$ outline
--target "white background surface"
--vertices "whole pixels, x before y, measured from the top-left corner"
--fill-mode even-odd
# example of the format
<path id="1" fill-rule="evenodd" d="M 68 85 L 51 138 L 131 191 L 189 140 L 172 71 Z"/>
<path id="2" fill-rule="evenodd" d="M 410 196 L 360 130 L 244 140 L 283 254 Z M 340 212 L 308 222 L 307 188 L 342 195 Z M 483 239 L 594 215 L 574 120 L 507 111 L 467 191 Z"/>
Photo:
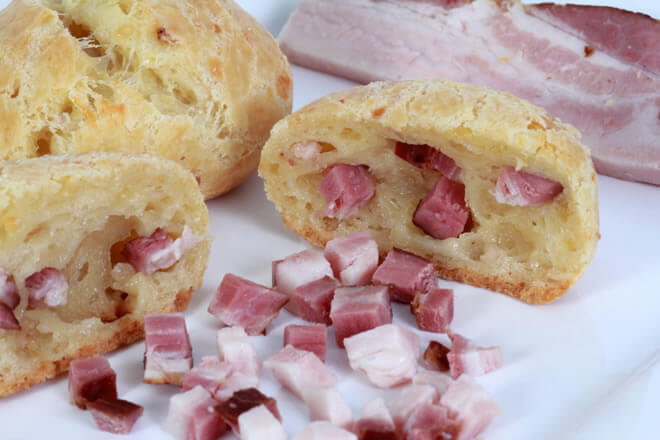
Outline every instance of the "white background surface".
<path id="1" fill-rule="evenodd" d="M 502 408 L 502 413 L 482 437 L 489 440 L 510 439 L 660 439 L 660 227 L 660 188 L 599 177 L 601 229 L 602 237 L 594 260 L 583 277 L 563 298 L 548 306 L 528 306 L 502 295 L 450 282 L 456 293 L 454 329 L 483 345 L 501 345 L 504 355 L 504 368 L 479 379 Z M 203 286 L 194 296 L 186 314 L 196 362 L 204 355 L 214 355 L 216 322 L 205 310 L 224 273 L 231 272 L 269 286 L 271 261 L 306 248 L 306 243 L 284 227 L 272 205 L 266 200 L 260 179 L 256 175 L 228 195 L 208 203 L 214 244 Z M 65 379 L 57 379 L 0 401 L 0 439 L 109 439 L 115 436 L 97 431 L 90 415 L 69 404 Z M 131 438 L 145 439 L 170 438 L 162 429 L 168 407 L 168 398 L 178 390 L 174 387 L 147 385 L 142 382 L 143 343 L 138 344 L 108 356 L 118 375 L 119 396 L 145 406 L 145 413 L 135 426 Z M 340 389 L 357 415 L 362 405 L 375 395 L 388 394 L 369 387 L 363 379 L 351 373 L 344 353 L 330 343 L 327 362 L 340 378 Z M 349 82 L 294 66 L 294 109 L 333 91 L 354 85 Z M 285 428 L 292 437 L 308 422 L 305 407 L 281 389 L 268 373 L 262 373 L 262 391 L 277 398 Z M 297 1 L 245 0 L 239 2 L 274 34 L 278 33 Z M 270 325 L 268 337 L 252 337 L 262 360 L 281 349 L 283 327 L 298 320 L 285 311 Z M 660 17 L 659 0 L 598 2 L 638 10 Z M 405 306 L 395 305 L 395 321 L 414 327 L 414 320 Z M 421 332 L 423 347 L 432 337 L 446 342 L 445 337 Z M 8 2 L 0 0 L 0 8 Z"/>

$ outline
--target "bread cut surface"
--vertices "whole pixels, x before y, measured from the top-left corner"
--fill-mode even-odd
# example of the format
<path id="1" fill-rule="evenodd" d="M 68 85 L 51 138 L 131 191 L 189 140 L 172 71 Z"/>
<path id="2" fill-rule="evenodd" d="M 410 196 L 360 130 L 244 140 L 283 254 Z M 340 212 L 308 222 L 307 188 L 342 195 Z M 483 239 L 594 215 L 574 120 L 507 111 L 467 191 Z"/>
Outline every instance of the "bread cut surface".
<path id="1" fill-rule="evenodd" d="M 375 83 L 330 95 L 308 105 L 278 123 L 263 151 L 259 171 L 265 182 L 266 191 L 287 225 L 313 244 L 321 246 L 334 237 L 361 230 L 370 230 L 384 253 L 394 246 L 431 260 L 441 276 L 502 292 L 530 303 L 547 303 L 561 296 L 581 275 L 593 257 L 599 236 L 596 177 L 587 148 L 580 143 L 578 131 L 548 115 L 544 110 L 505 93 L 438 80 L 422 81 Z M 438 171 L 418 167 L 398 157 L 395 153 L 396 142 L 431 146 L 453 159 L 461 169 L 460 179 L 465 186 L 465 200 L 470 211 L 471 225 L 456 238 L 435 239 L 413 223 L 413 217 L 418 206 L 441 176 Z M 327 202 L 319 191 L 319 184 L 330 167 L 336 164 L 366 165 L 375 182 L 375 195 L 364 207 L 341 221 L 324 214 Z M 531 206 L 512 206 L 498 202 L 493 195 L 498 176 L 508 166 L 560 182 L 564 190 L 549 202 Z M 320 142 L 320 153 L 314 157 L 297 153 L 295 146 L 308 141 Z"/>
<path id="2" fill-rule="evenodd" d="M 274 123 L 290 112 L 292 96 L 291 70 L 271 35 L 250 16 L 230 0 L 14 0 L 0 15 L 0 159 L 16 159 L 52 154 L 113 150 L 152 153 L 180 162 L 198 178 L 201 190 L 207 199 L 224 193 L 241 182 L 256 169 L 260 151 Z"/>
<path id="3" fill-rule="evenodd" d="M 192 291 L 200 286 L 207 262 L 210 245 L 207 235 L 208 213 L 194 178 L 186 169 L 171 161 L 155 157 L 125 153 L 92 153 L 83 155 L 61 155 L 0 163 L 0 266 L 13 275 L 22 300 L 14 311 L 22 330 L 0 330 L 0 396 L 9 395 L 65 371 L 71 360 L 107 352 L 143 338 L 143 316 L 148 313 L 183 311 L 186 307 Z M 139 236 L 148 236 L 160 227 L 174 238 L 181 235 L 185 224 L 201 240 L 191 248 L 172 266 L 149 275 L 137 271 L 121 257 L 125 243 Z M 63 271 L 68 283 L 68 302 L 60 307 L 28 308 L 28 293 L 24 284 L 25 278 L 45 267 L 52 267 Z"/>

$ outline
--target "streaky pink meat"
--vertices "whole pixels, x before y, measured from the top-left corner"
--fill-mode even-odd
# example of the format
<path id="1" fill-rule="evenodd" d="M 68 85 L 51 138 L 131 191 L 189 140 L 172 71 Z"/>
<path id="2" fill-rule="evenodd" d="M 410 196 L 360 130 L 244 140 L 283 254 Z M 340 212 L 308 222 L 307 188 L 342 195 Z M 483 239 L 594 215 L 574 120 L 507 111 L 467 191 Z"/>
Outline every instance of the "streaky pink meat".
<path id="1" fill-rule="evenodd" d="M 446 374 L 441 373 L 437 371 L 433 371 L 422 368 L 421 367 L 413 378 L 413 384 L 422 385 L 429 385 L 434 386 L 439 396 L 444 394 L 453 381 L 451 377 Z"/>
<path id="2" fill-rule="evenodd" d="M 317 280 L 333 276 L 332 268 L 321 251 L 314 249 L 307 249 L 289 256 L 282 260 L 274 261 L 272 265 L 272 272 L 273 288 L 282 293 L 290 297 L 294 295 L 297 288 Z M 289 301 L 286 307 L 289 312 L 298 315 L 299 311 L 297 310 L 295 302 Z"/>
<path id="3" fill-rule="evenodd" d="M 257 388 L 259 384 L 259 376 L 256 375 L 244 374 L 234 370 L 227 379 L 220 384 L 213 396 L 214 399 L 219 402 L 223 402 L 229 399 L 238 391 L 254 388 Z"/>
<path id="4" fill-rule="evenodd" d="M 455 379 L 463 374 L 474 376 L 486 374 L 495 370 L 502 366 L 502 353 L 500 347 L 496 346 L 490 347 L 480 347 L 475 345 L 468 339 L 456 333 L 448 333 L 453 345 L 447 356 L 449 363 L 451 376 Z"/>
<path id="5" fill-rule="evenodd" d="M 410 163 L 420 168 L 426 169 L 430 169 L 441 172 L 444 176 L 453 181 L 460 181 L 460 168 L 452 158 L 444 154 L 439 150 L 428 145 L 421 145 L 409 144 L 401 142 L 397 142 L 395 149 L 395 154 Z"/>
<path id="6" fill-rule="evenodd" d="M 279 352 L 272 356 L 264 362 L 264 367 L 269 370 L 282 386 L 288 390 L 298 398 L 303 399 L 304 395 L 304 390 L 313 387 L 326 386 L 331 387 L 336 385 L 336 377 L 323 363 L 316 355 L 308 351 L 297 349 L 291 346 L 286 346 Z"/>
<path id="7" fill-rule="evenodd" d="M 87 403 L 87 408 L 92 415 L 96 424 L 100 430 L 116 434 L 129 434 L 137 421 L 142 415 L 144 411 L 143 407 L 128 401 L 119 399 L 111 400 L 101 398 Z"/>
<path id="8" fill-rule="evenodd" d="M 453 299 L 454 295 L 452 289 L 443 289 L 435 287 L 430 289 L 427 293 L 417 292 L 411 304 L 411 310 L 416 319 L 417 325 L 420 330 L 432 332 L 446 333 L 449 329 L 450 324 L 453 319 L 454 309 Z"/>
<path id="9" fill-rule="evenodd" d="M 169 409 L 164 429 L 171 434 L 177 440 L 215 440 L 226 432 L 226 425 L 220 414 L 215 409 L 217 404 L 202 387 L 198 386 L 190 390 L 176 394 L 170 398 Z"/>
<path id="10" fill-rule="evenodd" d="M 15 283 L 10 273 L 1 267 L 0 268 L 0 303 L 3 303 L 8 306 L 12 310 L 16 308 L 20 301 L 20 297 Z"/>
<path id="11" fill-rule="evenodd" d="M 230 365 L 233 371 L 237 371 L 243 374 L 259 376 L 260 370 L 260 365 L 256 350 L 250 342 L 248 335 L 242 327 L 236 326 L 234 327 L 226 327 L 219 330 L 216 334 L 216 343 L 220 359 Z"/>
<path id="12" fill-rule="evenodd" d="M 181 385 L 182 378 L 192 367 L 192 348 L 188 334 L 183 313 L 172 313 L 170 314 L 149 314 L 144 317 L 145 340 L 144 371 L 144 381 L 148 383 Z"/>
<path id="13" fill-rule="evenodd" d="M 12 309 L 4 303 L 0 302 L 0 329 L 11 330 L 20 330 L 21 328 L 20 324 L 14 314 Z"/>
<path id="14" fill-rule="evenodd" d="M 240 415 L 256 407 L 263 405 L 278 421 L 282 420 L 278 409 L 276 399 L 265 395 L 255 388 L 250 388 L 237 391 L 227 400 L 219 404 L 216 409 L 228 426 L 233 430 L 235 434 L 240 435 L 239 424 Z"/>
<path id="15" fill-rule="evenodd" d="M 212 315 L 227 325 L 243 327 L 248 335 L 257 335 L 263 333 L 270 322 L 278 315 L 280 310 L 289 300 L 288 296 L 232 274 L 226 274 L 223 279 L 209 305 L 208 310 Z"/>
<path id="16" fill-rule="evenodd" d="M 354 431 L 358 436 L 358 440 L 380 439 L 381 440 L 397 440 L 396 428 L 391 415 L 383 399 L 379 397 L 371 400 L 363 406 L 360 412 L 360 417 L 355 424 Z"/>
<path id="17" fill-rule="evenodd" d="M 556 181 L 522 171 L 517 171 L 512 168 L 505 168 L 501 172 L 496 183 L 494 194 L 496 200 L 500 203 L 515 206 L 522 206 L 542 204 L 551 200 L 563 191 L 563 186 Z"/>
<path id="18" fill-rule="evenodd" d="M 330 317 L 331 302 L 334 296 L 335 289 L 340 285 L 335 279 L 328 277 L 323 278 L 298 287 L 294 292 L 290 301 L 295 302 L 295 307 L 300 317 L 305 320 L 311 322 L 320 323 L 328 325 L 332 324 Z"/>
<path id="19" fill-rule="evenodd" d="M 351 409 L 346 402 L 340 391 L 335 387 L 311 387 L 303 390 L 303 399 L 309 411 L 309 417 L 311 421 L 325 420 L 336 426 L 351 431 L 353 426 L 353 418 Z"/>
<path id="20" fill-rule="evenodd" d="M 427 403 L 416 408 L 407 419 L 403 429 L 405 440 L 453 439 L 460 428 L 456 423 L 449 418 L 448 411 L 446 407 L 436 404 L 429 404 Z"/>
<path id="21" fill-rule="evenodd" d="M 392 249 L 375 272 L 372 279 L 374 284 L 391 286 L 393 290 L 392 300 L 409 304 L 413 299 L 416 292 L 426 292 L 435 286 L 437 280 L 433 264 L 422 258 L 409 253 L 396 249 Z"/>
<path id="22" fill-rule="evenodd" d="M 386 324 L 344 339 L 344 343 L 351 368 L 357 371 L 363 372 L 371 383 L 382 388 L 387 388 L 408 382 L 412 379 L 417 370 L 417 359 L 419 355 L 419 339 L 416 334 L 404 328 L 391 324 Z"/>
<path id="23" fill-rule="evenodd" d="M 29 308 L 55 307 L 67 304 L 68 284 L 63 272 L 58 269 L 51 267 L 47 267 L 34 273 L 25 279 L 25 286 L 29 293 Z"/>
<path id="24" fill-rule="evenodd" d="M 441 176 L 429 194 L 421 201 L 416 210 L 412 222 L 428 234 L 437 239 L 445 239 L 459 236 L 466 228 L 470 215 L 470 211 L 465 202 L 465 188 L 463 184 L 449 180 L 445 177 Z"/>
<path id="25" fill-rule="evenodd" d="M 345 338 L 361 333 L 392 322 L 392 312 L 390 298 L 390 289 L 386 286 L 363 286 L 361 287 L 347 287 L 337 288 L 331 304 L 330 316 L 333 326 L 337 345 L 343 349 Z"/>
<path id="26" fill-rule="evenodd" d="M 309 351 L 315 354 L 321 361 L 325 362 L 327 343 L 327 327 L 325 324 L 303 325 L 290 324 L 284 328 L 284 346 L 290 345 L 298 349 Z"/>
<path id="27" fill-rule="evenodd" d="M 286 440 L 287 436 L 279 420 L 263 405 L 259 405 L 244 412 L 238 418 L 238 423 L 240 435 L 240 440 Z"/>
<path id="28" fill-rule="evenodd" d="M 430 341 L 428 346 L 423 355 L 424 362 L 427 367 L 434 370 L 446 372 L 450 371 L 449 361 L 447 355 L 451 349 L 436 341 Z"/>
<path id="29" fill-rule="evenodd" d="M 186 224 L 183 229 L 181 237 L 174 239 L 166 232 L 161 228 L 156 229 L 149 237 L 139 237 L 127 243 L 124 248 L 123 253 L 129 264 L 131 264 L 137 272 L 141 272 L 147 274 L 151 274 L 159 270 L 167 269 L 179 261 L 185 252 L 197 244 L 199 241 Z"/>
<path id="30" fill-rule="evenodd" d="M 493 1 L 455 2 L 450 9 L 444 2 L 402 0 L 301 0 L 279 36 L 280 45 L 291 62 L 365 83 L 377 80 L 388 80 L 444 78 L 509 92 L 546 109 L 548 113 L 576 127 L 582 134 L 583 141 L 591 150 L 596 169 L 601 173 L 624 179 L 660 184 L 660 77 L 657 46 L 660 23 L 643 15 L 624 12 L 611 8 L 590 8 L 579 6 L 547 8 L 523 5 L 518 1 Z M 532 125 L 544 131 L 552 130 L 551 117 Z"/>
<path id="31" fill-rule="evenodd" d="M 110 401 L 117 399 L 116 378 L 116 374 L 110 365 L 109 361 L 103 357 L 99 356 L 96 357 L 76 360 L 72 361 L 69 367 L 68 380 L 68 386 L 71 402 L 80 408 L 85 409 L 89 403 L 101 398 Z"/>
<path id="32" fill-rule="evenodd" d="M 221 361 L 217 358 L 209 356 L 205 356 L 199 365 L 195 366 L 182 377 L 182 390 L 186 391 L 199 386 L 208 391 L 211 396 L 214 396 L 220 386 L 225 383 L 232 373 L 232 365 Z"/>
<path id="33" fill-rule="evenodd" d="M 389 400 L 387 404 L 397 431 L 402 433 L 406 422 L 414 411 L 419 407 L 428 404 L 437 403 L 439 396 L 437 391 L 433 386 L 426 384 L 411 384 L 403 387 Z"/>
<path id="34" fill-rule="evenodd" d="M 325 248 L 324 255 L 331 265 L 335 275 L 341 282 L 345 286 L 356 286 L 368 284 L 371 280 L 372 276 L 378 265 L 379 259 L 378 245 L 371 235 L 369 231 L 361 231 L 346 236 L 338 237 L 327 242 Z"/>
<path id="35" fill-rule="evenodd" d="M 339 220 L 354 215 L 369 202 L 375 193 L 375 184 L 366 166 L 362 165 L 337 164 L 332 166 L 326 175 L 321 181 L 319 186 L 319 190 L 328 204 L 326 209 L 320 213 L 330 217 L 335 217 Z"/>
<path id="36" fill-rule="evenodd" d="M 500 411 L 499 407 L 490 398 L 481 386 L 475 382 L 467 375 L 462 375 L 459 379 L 452 383 L 440 399 L 440 404 L 448 409 L 450 418 L 455 421 L 460 428 L 453 438 L 456 440 L 469 440 L 477 438 L 490 424 Z"/>
<path id="37" fill-rule="evenodd" d="M 309 424 L 292 439 L 295 440 L 357 440 L 357 437 L 353 433 L 338 427 L 327 421 L 316 421 Z"/>

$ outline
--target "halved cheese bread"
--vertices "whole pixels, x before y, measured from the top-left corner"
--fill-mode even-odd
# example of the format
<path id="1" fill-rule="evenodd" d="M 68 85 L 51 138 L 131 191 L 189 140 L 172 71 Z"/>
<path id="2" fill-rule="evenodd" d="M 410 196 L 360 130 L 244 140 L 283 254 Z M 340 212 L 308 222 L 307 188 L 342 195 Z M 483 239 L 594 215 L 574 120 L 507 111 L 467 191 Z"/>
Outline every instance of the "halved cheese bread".
<path id="1" fill-rule="evenodd" d="M 186 307 L 192 291 L 200 286 L 207 263 L 210 245 L 207 235 L 208 212 L 194 177 L 177 163 L 151 156 L 122 153 L 92 153 L 83 155 L 63 155 L 0 163 L 0 265 L 9 280 L 18 290 L 20 301 L 12 310 L 21 329 L 0 329 L 0 396 L 6 396 L 64 372 L 72 360 L 100 354 L 134 342 L 143 337 L 143 316 L 150 313 L 183 311 Z M 140 238 L 148 240 L 155 232 L 166 241 L 187 240 L 179 259 L 164 262 L 163 253 L 154 256 L 160 258 L 160 267 L 137 271 L 134 266 L 141 268 L 130 251 L 135 251 Z M 51 305 L 35 303 L 29 287 L 35 284 L 35 275 L 46 269 L 65 278 L 64 304 Z M 41 283 L 46 290 L 57 291 L 59 283 Z M 142 251 L 149 251 L 151 245 L 141 246 Z"/>
<path id="2" fill-rule="evenodd" d="M 314 245 L 322 246 L 332 238 L 360 230 L 370 230 L 382 253 L 397 247 L 433 261 L 441 276 L 502 292 L 530 303 L 547 303 L 559 297 L 579 278 L 594 255 L 599 234 L 596 177 L 587 148 L 580 143 L 578 131 L 547 114 L 544 110 L 505 93 L 438 80 L 376 83 L 333 94 L 312 103 L 276 124 L 264 149 L 259 169 L 268 194 L 287 225 Z M 420 156 L 442 158 L 437 167 Z"/>
<path id="3" fill-rule="evenodd" d="M 180 162 L 198 177 L 201 190 L 207 199 L 226 192 L 246 179 L 257 168 L 260 152 L 273 124 L 291 112 L 292 92 L 291 70 L 273 37 L 252 17 L 230 0 L 14 0 L 0 15 L 0 159 L 11 160 L 44 155 L 104 151 L 123 151 L 155 154 Z"/>

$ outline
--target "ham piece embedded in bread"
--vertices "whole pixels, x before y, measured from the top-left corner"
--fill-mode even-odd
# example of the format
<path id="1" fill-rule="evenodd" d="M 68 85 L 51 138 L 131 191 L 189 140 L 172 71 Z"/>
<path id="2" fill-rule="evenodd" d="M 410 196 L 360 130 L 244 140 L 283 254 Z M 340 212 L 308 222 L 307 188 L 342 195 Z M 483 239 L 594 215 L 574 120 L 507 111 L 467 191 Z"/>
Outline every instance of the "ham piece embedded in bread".
<path id="1" fill-rule="evenodd" d="M 426 79 L 439 77 L 505 91 L 532 102 L 580 131 L 585 144 L 590 147 L 597 172 L 619 178 L 660 184 L 660 22 L 644 15 L 606 7 L 542 5 L 524 5 L 517 0 L 434 1 L 390 0 L 302 0 L 279 36 L 281 46 L 291 62 L 365 83 L 378 80 Z M 551 128 L 551 121 L 544 121 L 538 129 Z"/>
<path id="2" fill-rule="evenodd" d="M 371 176 L 366 166 L 356 165 L 339 164 L 331 167 L 327 174 L 320 183 L 319 190 L 328 204 L 326 209 L 323 214 L 331 217 L 335 217 L 340 220 L 355 214 L 370 201 L 375 193 L 375 185 Z"/>
<path id="3" fill-rule="evenodd" d="M 25 279 L 25 286 L 29 293 L 29 308 L 55 307 L 63 305 L 67 303 L 68 283 L 63 272 L 58 269 L 50 267 L 46 267 L 38 272 L 34 273 Z"/>
<path id="4" fill-rule="evenodd" d="M 555 197 L 562 192 L 563 188 L 561 184 L 549 179 L 522 171 L 517 171 L 512 168 L 506 168 L 501 171 L 495 186 L 494 196 L 499 203 L 515 206 L 524 206 L 540 204 L 550 201 Z"/>
<path id="5" fill-rule="evenodd" d="M 20 301 L 20 297 L 15 283 L 11 276 L 12 275 L 0 266 L 0 303 L 3 303 L 8 306 L 12 310 L 16 308 Z"/>
<path id="6" fill-rule="evenodd" d="M 344 348 L 344 339 L 346 338 L 377 327 L 392 322 L 392 313 L 389 290 L 388 286 L 364 286 L 360 287 L 349 287 L 337 288 L 331 304 L 330 316 L 333 325 L 337 346 Z"/>
<path id="7" fill-rule="evenodd" d="M 323 324 L 303 325 L 290 324 L 284 328 L 284 346 L 290 345 L 298 349 L 309 351 L 315 354 L 321 361 L 325 362 L 327 342 L 327 326 Z"/>
<path id="8" fill-rule="evenodd" d="M 396 249 L 392 249 L 375 272 L 373 276 L 373 283 L 381 285 L 390 285 L 393 289 L 392 300 L 409 304 L 413 299 L 416 292 L 426 292 L 433 287 L 435 287 L 436 281 L 435 270 L 432 263 L 412 254 Z"/>
<path id="9" fill-rule="evenodd" d="M 141 272 L 147 274 L 151 274 L 159 270 L 166 269 L 175 264 L 182 256 L 185 252 L 196 245 L 200 241 L 194 235 L 188 226 L 185 224 L 181 236 L 175 240 L 161 228 L 156 229 L 149 237 L 141 237 L 131 241 L 126 244 L 123 252 L 127 260 L 134 268 L 137 272 Z"/>
<path id="10" fill-rule="evenodd" d="M 120 399 L 108 400 L 102 398 L 87 403 L 87 408 L 91 413 L 95 422 L 100 430 L 116 434 L 127 434 L 130 432 L 137 421 L 142 415 L 144 411 L 143 407 L 128 401 Z"/>
<path id="11" fill-rule="evenodd" d="M 441 175 L 429 194 L 421 201 L 416 210 L 413 219 L 413 223 L 435 239 L 445 239 L 459 236 L 465 229 L 470 217 L 470 211 L 465 202 L 465 186 L 461 183 L 452 181 Z"/>
<path id="12" fill-rule="evenodd" d="M 223 279 L 209 305 L 208 312 L 226 324 L 232 326 L 242 326 L 248 335 L 257 335 L 262 333 L 270 322 L 278 315 L 280 310 L 289 300 L 288 296 L 232 274 L 226 274 Z"/>
<path id="13" fill-rule="evenodd" d="M 106 358 L 100 356 L 96 357 L 76 360 L 72 361 L 69 367 L 68 380 L 68 388 L 71 401 L 78 407 L 83 409 L 87 407 L 88 403 L 96 400 L 100 398 L 111 401 L 117 399 L 116 378 L 116 374 Z"/>
<path id="14" fill-rule="evenodd" d="M 419 145 L 409 144 L 401 142 L 397 142 L 395 149 L 395 154 L 410 163 L 420 168 L 426 169 L 430 169 L 441 172 L 447 178 L 453 181 L 460 181 L 460 169 L 454 160 L 440 151 L 428 145 Z"/>
<path id="15" fill-rule="evenodd" d="M 4 303 L 0 302 L 0 329 L 11 330 L 20 330 L 21 328 L 20 324 L 16 318 L 14 314 L 12 309 Z"/>
<path id="16" fill-rule="evenodd" d="M 172 313 L 170 314 L 152 314 L 144 316 L 145 342 L 144 369 L 144 381 L 148 383 L 181 385 L 183 376 L 192 368 L 192 349 L 184 318 L 183 313 Z"/>
<path id="17" fill-rule="evenodd" d="M 304 350 L 300 350 L 290 346 L 286 346 L 279 352 L 272 356 L 264 362 L 264 367 L 269 370 L 282 386 L 287 389 L 298 398 L 303 399 L 305 390 L 314 387 L 319 387 L 324 386 L 331 387 L 336 385 L 336 377 L 319 359 L 315 354 Z"/>
<path id="18" fill-rule="evenodd" d="M 290 309 L 295 309 L 300 317 L 307 321 L 329 325 L 333 323 L 330 318 L 331 303 L 334 296 L 335 289 L 340 285 L 334 278 L 326 277 L 303 285 L 296 288 L 292 296 L 289 304 L 296 303 Z"/>
<path id="19" fill-rule="evenodd" d="M 464 374 L 475 376 L 486 374 L 495 370 L 502 366 L 502 353 L 500 347 L 495 346 L 491 347 L 480 347 L 475 345 L 468 339 L 456 333 L 448 333 L 453 344 L 451 349 L 447 354 L 451 375 L 454 379 Z"/>
<path id="20" fill-rule="evenodd" d="M 360 231 L 346 236 L 338 237 L 327 242 L 324 253 L 325 257 L 330 263 L 335 275 L 341 282 L 345 286 L 356 286 L 368 284 L 371 280 L 372 276 L 378 265 L 379 259 L 378 244 L 373 240 L 369 231 Z"/>

